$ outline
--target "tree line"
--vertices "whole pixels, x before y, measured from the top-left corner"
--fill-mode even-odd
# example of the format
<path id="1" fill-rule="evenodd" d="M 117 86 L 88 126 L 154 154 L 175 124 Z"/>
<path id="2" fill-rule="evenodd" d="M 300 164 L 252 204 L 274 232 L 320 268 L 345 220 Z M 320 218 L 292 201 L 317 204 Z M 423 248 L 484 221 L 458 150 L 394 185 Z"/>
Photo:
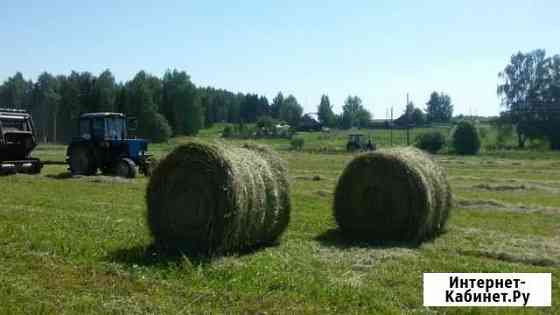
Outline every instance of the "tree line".
<path id="1" fill-rule="evenodd" d="M 361 99 L 356 96 L 349 96 L 345 99 L 341 114 L 335 114 L 331 103 L 327 95 L 322 95 L 318 109 L 318 118 L 323 125 L 334 128 L 347 129 L 355 127 L 362 128 L 367 128 L 374 127 L 372 123 L 372 115 L 365 107 Z M 433 91 L 426 105 L 425 113 L 421 108 L 415 106 L 414 102 L 409 102 L 406 107 L 404 113 L 394 120 L 394 124 L 401 127 L 416 127 L 425 125 L 429 123 L 450 123 L 453 112 L 453 105 L 450 96 L 442 92 L 440 93 Z"/>
<path id="2" fill-rule="evenodd" d="M 551 149 L 560 150 L 560 55 L 547 57 L 545 50 L 539 49 L 526 53 L 519 52 L 511 56 L 510 62 L 499 75 L 500 82 L 496 91 L 501 98 L 502 106 L 506 109 L 500 114 L 499 125 L 513 126 L 517 134 L 518 146 L 523 148 L 528 139 L 546 139 L 549 143 Z"/>
<path id="3" fill-rule="evenodd" d="M 26 78 L 19 72 L 5 81 L 0 85 L 0 108 L 25 109 L 33 115 L 37 134 L 40 140 L 46 142 L 67 142 L 76 135 L 79 115 L 88 112 L 122 112 L 138 121 L 137 136 L 150 139 L 155 142 L 164 141 L 171 136 L 188 135 L 196 135 L 201 128 L 209 127 L 218 122 L 237 123 L 241 122 L 252 123 L 262 116 L 269 116 L 297 125 L 304 110 L 292 94 L 285 97 L 280 92 L 271 104 L 266 97 L 249 93 L 237 93 L 211 87 L 197 87 L 186 72 L 174 69 L 166 71 L 161 78 L 140 70 L 132 79 L 126 82 L 117 82 L 109 69 L 96 76 L 89 72 L 79 72 L 73 71 L 68 75 L 54 75 L 47 72 L 41 73 L 35 81 Z"/>
<path id="4" fill-rule="evenodd" d="M 212 87 L 197 87 L 186 72 L 175 69 L 166 71 L 161 78 L 141 70 L 130 81 L 118 82 L 108 68 L 97 76 L 89 72 L 79 72 L 73 71 L 68 75 L 54 75 L 44 71 L 35 81 L 25 78 L 20 71 L 0 84 L 0 108 L 25 109 L 33 115 L 38 137 L 42 142 L 69 142 L 77 133 L 77 121 L 80 114 L 88 112 L 120 112 L 137 119 L 138 124 L 136 135 L 156 142 L 165 141 L 171 136 L 196 135 L 201 128 L 211 127 L 215 123 L 253 123 L 263 116 L 297 127 L 302 122 L 303 108 L 293 94 L 285 96 L 281 91 L 269 102 L 266 96 L 249 93 L 238 93 Z M 359 96 L 349 96 L 345 99 L 341 114 L 335 114 L 328 96 L 322 94 L 318 108 L 318 118 L 324 126 L 343 129 L 372 127 L 372 116 Z M 421 125 L 427 122 L 446 122 L 450 120 L 453 108 L 450 97 L 443 93 L 433 92 L 427 104 L 426 114 L 411 103 L 407 105 L 406 111 L 394 122 L 405 125 L 409 124 Z"/>

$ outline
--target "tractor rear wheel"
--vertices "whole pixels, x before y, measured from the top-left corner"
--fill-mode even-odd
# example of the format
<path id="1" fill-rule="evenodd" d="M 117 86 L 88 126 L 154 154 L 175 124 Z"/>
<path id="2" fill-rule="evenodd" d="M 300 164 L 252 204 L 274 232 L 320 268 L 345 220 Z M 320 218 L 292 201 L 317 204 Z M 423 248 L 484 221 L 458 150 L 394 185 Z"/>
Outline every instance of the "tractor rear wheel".
<path id="1" fill-rule="evenodd" d="M 77 146 L 71 147 L 69 157 L 69 163 L 70 171 L 72 175 L 84 175 L 88 176 L 90 175 L 94 175 L 96 171 L 95 158 L 91 150 L 85 146 L 81 145 Z"/>
<path id="2" fill-rule="evenodd" d="M 118 160 L 115 166 L 114 174 L 118 177 L 129 178 L 131 179 L 136 177 L 137 172 L 135 162 L 128 158 L 120 158 L 122 159 Z"/>

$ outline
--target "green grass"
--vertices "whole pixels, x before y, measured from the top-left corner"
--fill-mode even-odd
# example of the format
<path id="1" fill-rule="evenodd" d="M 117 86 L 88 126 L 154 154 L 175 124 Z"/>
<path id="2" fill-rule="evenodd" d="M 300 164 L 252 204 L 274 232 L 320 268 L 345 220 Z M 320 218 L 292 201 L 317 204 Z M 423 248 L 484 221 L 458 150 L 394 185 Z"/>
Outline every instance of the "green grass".
<path id="1" fill-rule="evenodd" d="M 559 313 L 560 229 L 560 155 L 553 153 L 541 154 L 528 151 L 507 152 L 502 155 L 487 152 L 478 157 L 439 156 L 438 160 L 448 171 L 456 199 L 481 203 L 468 206 L 461 203 L 454 209 L 447 233 L 419 248 L 393 247 L 377 247 L 344 241 L 336 232 L 331 213 L 332 194 L 338 176 L 352 155 L 303 152 L 289 152 L 289 140 L 265 140 L 279 150 L 288 163 L 291 176 L 293 209 L 291 223 L 279 245 L 239 255 L 212 259 L 162 256 L 150 249 L 151 241 L 145 222 L 144 192 L 147 180 L 141 177 L 131 181 L 116 181 L 103 178 L 85 179 L 57 179 L 57 175 L 66 171 L 64 166 L 46 166 L 41 176 L 20 175 L 0 178 L 2 193 L 0 207 L 0 314 L 21 313 L 106 313 L 113 314 L 158 313 L 178 314 L 183 313 L 337 313 L 341 314 L 464 313 Z M 423 272 L 551 272 L 553 276 L 553 308 L 523 310 L 512 308 L 423 308 L 422 303 L 422 276 Z M 64 146 L 44 146 L 35 151 L 40 158 L 64 160 Z M 168 144 L 151 145 L 151 150 L 160 156 L 187 139 L 174 139 Z M 306 142 L 311 148 L 319 141 L 320 134 L 305 134 Z M 216 138 L 220 129 L 216 127 L 202 132 L 202 138 Z M 527 189 L 491 190 L 496 187 L 512 187 L 520 183 Z M 335 135 L 334 146 L 344 142 L 344 134 Z M 490 189 L 479 188 L 491 183 Z M 311 180 L 317 174 L 321 180 Z"/>

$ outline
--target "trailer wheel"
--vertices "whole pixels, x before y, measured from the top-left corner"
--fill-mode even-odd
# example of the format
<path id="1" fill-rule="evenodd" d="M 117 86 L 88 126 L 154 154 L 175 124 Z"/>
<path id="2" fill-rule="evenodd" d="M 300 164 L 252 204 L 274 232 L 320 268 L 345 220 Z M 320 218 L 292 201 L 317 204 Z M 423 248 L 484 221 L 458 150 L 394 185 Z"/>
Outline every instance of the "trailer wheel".
<path id="1" fill-rule="evenodd" d="M 115 171 L 114 174 L 118 177 L 129 178 L 131 179 L 136 177 L 137 172 L 135 162 L 128 158 L 122 158 L 116 163 L 115 167 Z"/>
<path id="2" fill-rule="evenodd" d="M 96 171 L 95 158 L 90 150 L 85 146 L 82 145 L 70 147 L 69 162 L 70 171 L 72 175 L 94 175 Z"/>
<path id="3" fill-rule="evenodd" d="M 30 174 L 40 174 L 43 167 L 43 165 L 41 161 L 37 159 L 36 158 L 33 162 L 33 165 L 30 171 Z"/>

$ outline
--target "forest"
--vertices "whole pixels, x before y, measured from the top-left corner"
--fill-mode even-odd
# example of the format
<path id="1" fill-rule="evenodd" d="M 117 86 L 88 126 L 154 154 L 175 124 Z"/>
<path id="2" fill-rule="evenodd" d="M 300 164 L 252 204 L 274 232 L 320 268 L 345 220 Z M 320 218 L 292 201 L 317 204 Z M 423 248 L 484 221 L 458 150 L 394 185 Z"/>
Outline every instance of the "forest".
<path id="1" fill-rule="evenodd" d="M 304 112 L 296 97 L 278 92 L 271 102 L 263 95 L 236 92 L 210 87 L 197 87 L 185 71 L 175 70 L 167 70 L 161 78 L 141 70 L 128 82 L 117 82 L 111 71 L 107 69 L 97 76 L 89 72 L 79 72 L 73 71 L 68 75 L 54 75 L 47 72 L 40 74 L 36 80 L 26 79 L 22 73 L 18 72 L 0 85 L 0 108 L 25 109 L 33 115 L 37 134 L 41 142 L 58 143 L 66 143 L 76 134 L 77 120 L 80 114 L 88 112 L 121 112 L 137 121 L 136 136 L 147 138 L 154 142 L 163 142 L 174 136 L 195 136 L 200 129 L 212 127 L 213 123 L 253 123 L 262 117 L 275 121 L 286 123 L 295 128 L 301 123 Z M 373 126 L 372 115 L 360 97 L 349 95 L 345 100 L 340 114 L 336 114 L 328 96 L 323 94 L 317 107 L 317 118 L 323 126 L 342 129 L 359 128 L 369 128 Z M 450 97 L 444 93 L 432 92 L 427 103 L 426 114 L 411 102 L 406 107 L 406 111 L 396 117 L 395 123 L 402 125 L 421 125 L 427 122 L 447 122 L 452 118 L 453 107 Z"/>
<path id="2" fill-rule="evenodd" d="M 106 70 L 97 76 L 89 72 L 72 72 L 68 75 L 54 75 L 44 71 L 35 81 L 26 78 L 19 72 L 5 81 L 0 86 L 0 108 L 25 109 L 33 115 L 38 137 L 42 142 L 61 143 L 67 142 L 75 135 L 79 114 L 87 112 L 122 112 L 138 121 L 137 136 L 148 138 L 155 142 L 162 142 L 171 136 L 186 135 L 196 135 L 199 129 L 212 126 L 214 122 L 254 122 L 259 116 L 274 115 L 287 121 L 297 120 L 303 111 L 294 96 L 277 99 L 280 104 L 270 104 L 264 95 L 236 93 L 221 89 L 195 86 L 186 72 L 177 70 L 169 70 L 160 78 L 141 70 L 130 80 L 123 83 L 117 82 L 110 70 Z"/>

